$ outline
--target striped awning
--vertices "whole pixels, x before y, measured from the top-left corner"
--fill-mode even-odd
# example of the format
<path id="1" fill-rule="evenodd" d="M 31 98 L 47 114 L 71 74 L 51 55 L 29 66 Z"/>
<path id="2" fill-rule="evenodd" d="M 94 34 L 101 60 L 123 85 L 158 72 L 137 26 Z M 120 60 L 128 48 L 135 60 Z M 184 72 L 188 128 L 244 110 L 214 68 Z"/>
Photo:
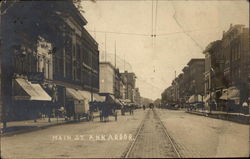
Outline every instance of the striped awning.
<path id="1" fill-rule="evenodd" d="M 99 102 L 103 102 L 107 99 L 106 98 L 105 96 L 101 96 L 95 93 L 93 95 L 93 100 Z"/>
<path id="2" fill-rule="evenodd" d="M 66 96 L 70 97 L 77 100 L 84 100 L 85 99 L 80 93 L 80 92 L 75 89 L 71 88 L 66 88 Z"/>
<path id="3" fill-rule="evenodd" d="M 29 100 L 46 101 L 51 101 L 52 99 L 47 93 L 41 86 L 40 84 L 36 84 L 32 83 L 25 79 L 21 78 L 16 78 L 14 84 L 14 97 L 13 95 L 14 100 Z"/>
<path id="4" fill-rule="evenodd" d="M 231 87 L 226 90 L 224 90 L 222 96 L 221 95 L 220 99 L 225 100 L 239 100 L 240 98 L 240 93 L 239 89 L 238 89 L 235 87 Z"/>

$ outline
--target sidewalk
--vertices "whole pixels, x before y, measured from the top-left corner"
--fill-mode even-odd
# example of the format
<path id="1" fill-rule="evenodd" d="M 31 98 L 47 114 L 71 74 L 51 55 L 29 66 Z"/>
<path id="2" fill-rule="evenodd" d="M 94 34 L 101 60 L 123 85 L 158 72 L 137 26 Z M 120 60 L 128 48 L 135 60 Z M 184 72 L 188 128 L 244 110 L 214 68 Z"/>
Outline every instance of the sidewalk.
<path id="1" fill-rule="evenodd" d="M 1 121 L 0 132 L 1 136 L 9 136 L 22 133 L 38 130 L 48 128 L 54 126 L 71 123 L 76 122 L 78 121 L 73 120 L 67 120 L 67 121 L 63 118 L 51 118 L 51 122 L 48 122 L 48 118 L 41 118 L 36 120 L 38 121 L 36 122 L 33 120 L 17 121 L 7 122 L 7 127 L 5 131 L 3 133 L 3 124 Z M 94 118 L 100 117 L 99 116 L 99 112 L 94 112 Z M 83 117 L 80 121 L 86 121 Z"/>
<path id="2" fill-rule="evenodd" d="M 250 122 L 250 115 L 248 114 L 239 113 L 235 113 L 220 111 L 213 111 L 209 112 L 208 110 L 194 110 L 190 111 L 186 111 L 186 113 L 190 113 L 192 114 L 204 116 L 218 119 L 226 120 L 239 123 L 244 124 L 249 124 Z"/>

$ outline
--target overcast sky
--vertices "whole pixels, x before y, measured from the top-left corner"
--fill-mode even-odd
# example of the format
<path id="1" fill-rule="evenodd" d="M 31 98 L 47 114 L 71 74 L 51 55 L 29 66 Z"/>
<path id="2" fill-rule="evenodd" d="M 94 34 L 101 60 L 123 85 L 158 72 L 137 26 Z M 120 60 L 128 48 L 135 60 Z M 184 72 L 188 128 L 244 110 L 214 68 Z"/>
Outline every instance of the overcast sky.
<path id="1" fill-rule="evenodd" d="M 215 40 L 221 39 L 223 30 L 228 30 L 231 23 L 234 24 L 240 24 L 249 25 L 249 3 L 245 0 L 218 1 L 212 0 L 203 1 L 192 0 L 174 1 L 154 0 L 153 5 L 153 30 L 152 27 L 152 1 L 148 0 L 144 1 L 134 0 L 115 1 L 115 0 L 106 1 L 97 0 L 97 2 L 82 1 L 82 5 L 85 12 L 83 15 L 87 19 L 88 23 L 86 27 L 90 32 L 99 44 L 100 51 L 104 50 L 105 46 L 105 35 L 102 31 L 106 31 L 106 47 L 107 52 L 114 53 L 114 44 L 116 40 L 117 55 L 129 62 L 133 70 L 137 76 L 137 80 L 136 84 L 139 88 L 142 96 L 153 99 L 160 98 L 161 94 L 171 83 L 175 76 L 175 70 L 179 74 L 184 66 L 188 63 L 191 58 L 204 58 L 202 52 L 209 43 Z M 152 29 L 156 35 L 154 42 L 152 42 Z"/>

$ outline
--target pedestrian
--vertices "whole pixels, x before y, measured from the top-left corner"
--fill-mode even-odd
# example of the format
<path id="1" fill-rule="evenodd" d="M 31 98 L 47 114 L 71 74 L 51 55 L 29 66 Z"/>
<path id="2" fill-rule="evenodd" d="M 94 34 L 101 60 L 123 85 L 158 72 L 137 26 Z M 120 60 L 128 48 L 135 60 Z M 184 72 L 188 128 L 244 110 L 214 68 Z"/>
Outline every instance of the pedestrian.
<path id="1" fill-rule="evenodd" d="M 242 107 L 243 111 L 241 112 L 244 114 L 248 114 L 249 113 L 249 109 L 248 104 L 245 100 L 245 102 L 243 102 Z"/>
<path id="2" fill-rule="evenodd" d="M 143 110 L 147 109 L 146 108 L 144 104 L 143 106 Z"/>
<path id="3" fill-rule="evenodd" d="M 247 101 L 243 102 L 242 106 L 244 107 L 248 107 L 248 103 L 246 102 Z"/>

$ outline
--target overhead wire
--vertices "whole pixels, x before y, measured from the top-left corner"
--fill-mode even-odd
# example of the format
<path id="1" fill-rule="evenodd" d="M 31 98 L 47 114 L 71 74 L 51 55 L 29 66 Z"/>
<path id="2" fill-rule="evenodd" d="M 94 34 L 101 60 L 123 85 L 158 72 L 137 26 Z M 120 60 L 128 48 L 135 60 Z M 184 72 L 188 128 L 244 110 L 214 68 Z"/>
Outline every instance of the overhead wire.
<path id="1" fill-rule="evenodd" d="M 154 9 L 154 7 L 153 9 L 154 5 L 153 0 L 152 0 L 151 9 L 151 34 L 152 42 L 152 46 L 153 48 L 153 43 L 154 29 L 153 31 L 154 25 L 154 21 L 153 23 L 154 20 L 153 15 L 154 11 L 153 13 Z"/>
<path id="2" fill-rule="evenodd" d="M 157 14 L 158 10 L 157 12 L 158 6 L 158 0 L 156 0 L 155 9 L 155 17 L 154 21 L 155 19 L 154 28 L 154 37 L 153 35 L 154 43 L 154 47 L 156 44 L 156 37 L 157 23 Z"/>
<path id="3" fill-rule="evenodd" d="M 105 33 L 108 34 L 106 33 L 111 34 L 121 34 L 128 35 L 141 36 L 149 36 L 149 34 L 136 33 L 122 32 L 107 31 L 98 31 L 94 30 L 96 31 L 90 30 L 87 31 L 91 32 L 95 32 L 99 33 L 97 32 L 101 33 Z"/>

